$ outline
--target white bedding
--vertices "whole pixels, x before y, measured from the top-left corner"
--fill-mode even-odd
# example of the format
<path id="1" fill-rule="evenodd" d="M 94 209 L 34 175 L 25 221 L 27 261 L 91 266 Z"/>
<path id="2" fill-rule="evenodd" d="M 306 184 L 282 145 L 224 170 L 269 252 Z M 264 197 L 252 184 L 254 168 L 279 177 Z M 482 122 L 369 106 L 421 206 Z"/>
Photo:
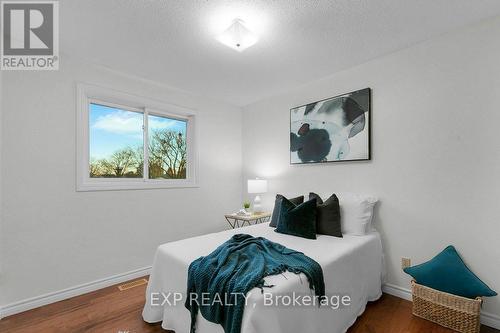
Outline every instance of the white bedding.
<path id="1" fill-rule="evenodd" d="M 294 333 L 313 332 L 344 333 L 364 310 L 367 302 L 378 299 L 381 295 L 381 288 L 384 269 L 382 247 L 379 234 L 375 231 L 363 236 L 354 236 L 344 235 L 344 239 L 319 234 L 316 241 L 277 233 L 266 223 L 182 240 L 161 245 L 157 250 L 146 294 L 146 304 L 143 310 L 143 319 L 150 323 L 162 321 L 162 328 L 174 330 L 178 333 L 188 333 L 190 326 L 190 313 L 184 306 L 183 300 L 175 305 L 151 306 L 151 293 L 187 292 L 187 271 L 190 263 L 199 257 L 210 253 L 234 234 L 245 233 L 255 236 L 261 236 L 295 250 L 300 251 L 318 262 L 322 267 L 327 295 L 350 295 L 352 305 L 335 310 L 329 307 L 274 307 L 264 306 L 264 297 L 259 289 L 255 288 L 248 295 L 248 301 L 244 313 L 241 333 Z M 266 282 L 276 287 L 264 289 L 274 295 L 290 295 L 294 292 L 312 295 L 305 276 L 286 272 L 284 274 L 267 277 Z M 198 313 L 197 326 L 197 333 L 223 333 L 222 326 L 209 322 Z M 173 296 L 168 300 L 173 304 Z"/>

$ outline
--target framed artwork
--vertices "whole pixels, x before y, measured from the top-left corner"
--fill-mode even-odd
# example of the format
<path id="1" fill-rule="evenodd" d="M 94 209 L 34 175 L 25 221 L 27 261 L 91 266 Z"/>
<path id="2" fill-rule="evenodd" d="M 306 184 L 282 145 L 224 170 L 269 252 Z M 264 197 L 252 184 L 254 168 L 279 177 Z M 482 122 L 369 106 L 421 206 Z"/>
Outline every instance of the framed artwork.
<path id="1" fill-rule="evenodd" d="M 371 88 L 360 90 L 290 109 L 290 164 L 297 164 L 320 163 L 347 161 L 370 160 L 371 156 L 370 147 L 371 127 Z"/>

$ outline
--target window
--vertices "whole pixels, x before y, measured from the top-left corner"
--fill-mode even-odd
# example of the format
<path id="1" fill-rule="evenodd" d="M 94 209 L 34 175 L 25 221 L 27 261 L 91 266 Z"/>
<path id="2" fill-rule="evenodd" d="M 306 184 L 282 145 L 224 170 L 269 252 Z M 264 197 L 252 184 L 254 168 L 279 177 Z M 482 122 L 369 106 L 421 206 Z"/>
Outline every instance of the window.
<path id="1" fill-rule="evenodd" d="M 90 156 L 89 165 L 89 177 L 94 178 L 143 178 L 144 151 L 143 132 L 143 114 L 139 111 L 131 111 L 121 108 L 108 106 L 97 102 L 90 102 L 89 107 L 89 152 Z"/>
<path id="2" fill-rule="evenodd" d="M 148 141 L 149 179 L 186 179 L 186 155 L 187 151 L 186 146 L 186 140 L 187 124 L 186 120 L 182 120 L 153 115 L 148 115 Z"/>
<path id="3" fill-rule="evenodd" d="M 78 85 L 78 141 L 77 158 L 78 168 L 77 191 L 96 190 L 145 189 L 152 188 L 187 187 L 196 186 L 195 114 L 193 110 L 151 101 L 135 96 L 86 85 Z"/>

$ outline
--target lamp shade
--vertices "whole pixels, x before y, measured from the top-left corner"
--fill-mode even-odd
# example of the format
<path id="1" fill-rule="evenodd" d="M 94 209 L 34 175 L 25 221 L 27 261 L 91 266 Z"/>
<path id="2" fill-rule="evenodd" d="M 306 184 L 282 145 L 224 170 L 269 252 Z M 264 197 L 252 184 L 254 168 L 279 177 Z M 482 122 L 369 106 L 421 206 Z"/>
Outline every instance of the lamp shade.
<path id="1" fill-rule="evenodd" d="M 267 180 L 261 179 L 249 179 L 248 182 L 248 193 L 253 194 L 259 193 L 263 193 L 267 192 L 267 186 L 268 188 Z"/>

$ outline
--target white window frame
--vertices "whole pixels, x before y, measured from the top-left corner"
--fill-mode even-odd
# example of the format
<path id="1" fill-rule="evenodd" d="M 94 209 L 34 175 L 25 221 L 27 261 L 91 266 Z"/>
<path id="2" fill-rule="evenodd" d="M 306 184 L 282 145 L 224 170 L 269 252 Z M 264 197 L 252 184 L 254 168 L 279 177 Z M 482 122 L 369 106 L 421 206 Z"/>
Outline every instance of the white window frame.
<path id="1" fill-rule="evenodd" d="M 191 109 L 150 99 L 93 85 L 80 83 L 77 87 L 77 109 L 76 126 L 77 136 L 76 163 L 77 173 L 76 190 L 80 191 L 133 190 L 140 189 L 181 188 L 198 187 L 198 156 L 197 141 L 196 110 Z M 144 146 L 144 163 L 143 178 L 91 178 L 89 172 L 89 103 L 94 103 L 114 107 L 128 111 L 139 112 L 143 114 L 144 118 L 143 142 Z M 165 117 L 187 121 L 186 141 L 187 147 L 187 166 L 185 179 L 149 179 L 149 171 L 146 162 L 149 156 L 148 145 L 148 115 Z"/>

